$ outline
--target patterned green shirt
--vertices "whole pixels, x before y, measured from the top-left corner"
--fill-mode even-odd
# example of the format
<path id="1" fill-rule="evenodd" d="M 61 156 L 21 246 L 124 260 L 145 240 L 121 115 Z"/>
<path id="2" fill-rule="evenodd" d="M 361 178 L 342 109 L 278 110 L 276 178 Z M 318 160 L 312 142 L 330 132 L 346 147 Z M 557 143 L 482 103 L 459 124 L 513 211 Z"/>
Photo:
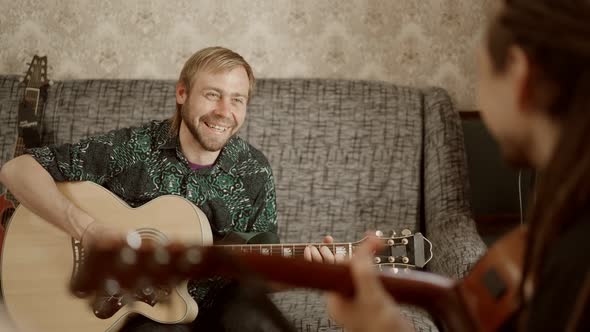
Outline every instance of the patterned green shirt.
<path id="1" fill-rule="evenodd" d="M 136 207 L 162 195 L 170 194 L 182 196 L 191 201 L 203 211 L 210 222 L 214 237 L 217 241 L 229 234 L 258 233 L 277 233 L 274 180 L 269 163 L 263 154 L 239 137 L 232 137 L 223 149 L 212 167 L 193 171 L 181 151 L 178 136 L 170 134 L 170 121 L 152 121 L 144 126 L 115 130 L 102 135 L 85 139 L 77 143 L 31 149 L 27 151 L 47 170 L 56 181 L 93 181 L 112 191 L 130 205 Z M 192 295 L 199 300 L 205 295 L 193 287 L 188 287 Z"/>

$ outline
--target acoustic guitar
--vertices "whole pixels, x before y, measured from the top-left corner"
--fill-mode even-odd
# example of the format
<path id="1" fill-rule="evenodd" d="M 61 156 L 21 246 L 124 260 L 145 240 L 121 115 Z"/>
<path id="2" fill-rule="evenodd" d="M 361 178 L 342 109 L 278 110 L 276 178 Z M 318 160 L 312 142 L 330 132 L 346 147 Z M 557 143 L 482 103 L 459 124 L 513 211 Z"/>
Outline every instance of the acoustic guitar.
<path id="1" fill-rule="evenodd" d="M 28 331 L 58 332 L 67 331 L 117 331 L 130 315 L 140 314 L 161 323 L 185 323 L 194 320 L 198 312 L 197 304 L 189 295 L 186 287 L 188 278 L 179 281 L 172 287 L 155 287 L 148 285 L 135 293 L 131 299 L 122 296 L 108 295 L 96 298 L 91 305 L 70 292 L 70 281 L 79 277 L 82 265 L 86 266 L 87 253 L 80 243 L 21 205 L 16 210 L 8 226 L 2 258 L 2 287 L 7 312 L 18 328 Z M 179 243 L 185 246 L 209 246 L 214 243 L 209 223 L 203 212 L 187 200 L 178 196 L 168 195 L 157 198 L 137 208 L 132 208 L 108 190 L 92 182 L 67 182 L 58 184 L 59 190 L 75 204 L 99 221 L 118 228 L 123 232 L 131 231 L 130 238 L 140 238 L 143 246 L 162 246 L 172 243 Z M 412 234 L 405 229 L 400 235 L 382 236 L 384 250 L 375 254 L 375 264 L 382 269 L 394 269 L 401 272 L 411 269 L 424 267 L 432 257 L 432 247 L 429 241 L 419 233 Z M 303 256 L 303 249 L 310 244 L 215 245 L 231 252 L 255 254 L 265 257 L 279 257 L 294 261 Z M 334 253 L 351 256 L 361 241 L 352 243 L 336 243 L 328 245 Z"/>
<path id="2" fill-rule="evenodd" d="M 276 281 L 296 286 L 337 292 L 347 296 L 354 296 L 354 286 L 348 266 L 343 264 L 326 264 L 309 262 L 301 259 L 288 260 L 279 256 L 268 256 L 246 252 L 232 252 L 221 247 L 186 246 L 178 242 L 163 246 L 107 246 L 91 248 L 85 265 L 72 284 L 72 291 L 82 297 L 88 297 L 95 301 L 105 296 L 115 296 L 122 299 L 129 298 L 147 287 L 164 287 L 176 284 L 179 280 L 217 275 L 239 278 L 258 278 L 269 281 Z M 502 325 L 520 306 L 519 288 L 521 276 L 526 229 L 521 226 L 499 240 L 475 266 L 468 276 L 458 281 L 430 273 L 412 270 L 405 273 L 395 273 L 391 270 L 381 272 L 379 277 L 385 289 L 399 302 L 423 307 L 437 319 L 444 331 L 455 332 L 496 332 Z"/>

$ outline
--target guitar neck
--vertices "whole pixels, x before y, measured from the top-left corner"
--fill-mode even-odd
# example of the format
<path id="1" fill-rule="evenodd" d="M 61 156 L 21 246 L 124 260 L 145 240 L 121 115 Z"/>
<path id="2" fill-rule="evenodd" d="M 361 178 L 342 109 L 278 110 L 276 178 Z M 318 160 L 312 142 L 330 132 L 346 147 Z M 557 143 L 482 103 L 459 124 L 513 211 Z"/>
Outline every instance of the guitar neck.
<path id="1" fill-rule="evenodd" d="M 34 115 L 38 117 L 38 107 L 40 95 L 40 89 L 38 88 L 27 87 L 25 90 L 25 93 L 23 101 L 28 104 L 28 106 L 32 108 L 34 111 Z"/>
<path id="2" fill-rule="evenodd" d="M 14 153 L 13 157 L 15 158 L 23 154 L 24 154 L 25 149 L 26 149 L 23 137 L 20 134 L 17 138 L 17 140 L 15 146 Z"/>
<path id="3" fill-rule="evenodd" d="M 312 246 L 319 247 L 324 246 L 328 247 L 333 253 L 347 257 L 351 257 L 353 252 L 354 247 L 353 243 L 334 243 L 330 244 L 322 243 L 302 243 L 298 244 L 258 244 L 236 245 L 219 245 L 233 252 L 260 254 L 266 256 L 279 256 L 286 257 L 303 258 L 305 247 Z"/>
<path id="4" fill-rule="evenodd" d="M 231 247 L 225 246 L 199 247 L 172 246 L 167 247 L 166 262 L 154 263 L 155 250 L 147 248 L 140 249 L 131 254 L 133 258 L 129 265 L 120 260 L 127 249 L 115 248 L 94 249 L 90 251 L 83 268 L 73 281 L 72 288 L 75 293 L 84 293 L 98 289 L 109 279 L 117 280 L 119 286 L 123 289 L 136 289 L 137 281 L 148 276 L 153 285 L 168 285 L 181 280 L 217 276 L 238 277 L 246 282 L 259 279 L 277 282 L 293 286 L 335 292 L 350 297 L 355 294 L 355 286 L 348 265 L 311 262 L 301 259 L 286 258 L 281 255 L 276 256 L 245 252 L 232 252 Z M 457 282 L 445 277 L 419 271 L 412 271 L 398 274 L 380 273 L 379 278 L 385 290 L 399 302 L 422 307 L 435 316 L 445 319 L 444 325 L 451 331 L 467 332 L 476 330 L 470 315 L 457 288 Z M 249 247 L 253 246 L 233 246 L 233 249 Z M 270 245 L 271 248 L 280 248 L 280 245 Z M 304 248 L 307 244 L 295 245 Z"/>
<path id="5" fill-rule="evenodd" d="M 285 259 L 282 255 L 268 256 L 246 252 L 219 255 L 215 248 L 205 249 L 216 254 L 206 253 L 200 265 L 186 271 L 186 278 L 205 275 L 224 275 L 230 277 L 259 277 L 265 280 L 278 282 L 297 287 L 313 289 L 338 293 L 347 297 L 354 297 L 355 287 L 348 264 L 330 264 L 311 262 L 300 259 Z M 472 315 L 467 308 L 463 298 L 457 289 L 458 283 L 451 279 L 430 273 L 412 270 L 406 273 L 380 273 L 379 278 L 385 291 L 393 297 L 397 302 L 421 307 L 436 317 L 444 319 L 441 323 L 445 331 L 453 331 L 464 332 L 480 330 L 475 327 Z M 303 247 L 315 244 L 299 244 L 295 246 Z M 350 243 L 336 245 L 352 245 Z M 276 248 L 281 245 L 272 245 Z"/>

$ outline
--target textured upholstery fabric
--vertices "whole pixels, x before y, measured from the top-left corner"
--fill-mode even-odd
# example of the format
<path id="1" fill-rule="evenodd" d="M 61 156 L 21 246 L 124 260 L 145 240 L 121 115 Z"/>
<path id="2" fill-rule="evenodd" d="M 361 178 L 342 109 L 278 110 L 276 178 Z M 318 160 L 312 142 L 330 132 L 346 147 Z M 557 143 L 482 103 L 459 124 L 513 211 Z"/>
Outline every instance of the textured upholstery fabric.
<path id="1" fill-rule="evenodd" d="M 398 86 L 382 82 L 310 79 L 260 79 L 257 84 L 256 93 L 249 106 L 247 121 L 240 135 L 264 152 L 272 166 L 276 181 L 279 233 L 283 242 L 320 242 L 324 234 L 331 234 L 338 241 L 352 242 L 362 238 L 366 230 L 400 231 L 405 228 L 425 234 L 434 243 L 434 259 L 427 265 L 430 271 L 453 277 L 462 277 L 486 249 L 475 230 L 467 197 L 468 186 L 462 132 L 458 115 L 445 91 L 437 88 L 419 89 Z M 45 111 L 43 142 L 47 144 L 69 142 L 117 128 L 169 117 L 175 110 L 174 82 L 163 80 L 81 80 L 56 82 L 50 88 Z M 273 299 L 301 331 L 325 331 L 340 330 L 326 315 L 323 300 L 315 291 L 297 290 L 274 294 Z M 22 91 L 17 89 L 17 77 L 0 76 L 0 149 L 2 163 L 11 158 L 16 135 L 16 118 Z M 436 330 L 431 320 L 421 311 L 405 307 L 404 311 L 420 331 Z"/>

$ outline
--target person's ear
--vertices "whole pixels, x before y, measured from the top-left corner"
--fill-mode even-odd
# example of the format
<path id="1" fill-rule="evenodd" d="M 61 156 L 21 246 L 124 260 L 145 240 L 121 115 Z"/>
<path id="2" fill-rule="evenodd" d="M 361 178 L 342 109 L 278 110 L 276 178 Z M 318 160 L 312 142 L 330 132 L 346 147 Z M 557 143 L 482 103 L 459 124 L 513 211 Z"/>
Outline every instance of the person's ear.
<path id="1" fill-rule="evenodd" d="M 527 112 L 532 112 L 540 110 L 546 110 L 555 96 L 555 88 L 539 73 L 531 60 L 521 47 L 513 46 L 509 52 L 509 64 L 511 78 L 515 91 L 516 105 L 519 110 Z"/>
<path id="2" fill-rule="evenodd" d="M 507 71 L 509 77 L 510 83 L 513 87 L 516 108 L 520 111 L 530 111 L 536 108 L 535 96 L 536 82 L 534 82 L 532 65 L 526 53 L 519 46 L 511 46 L 508 52 Z"/>
<path id="3" fill-rule="evenodd" d="M 179 81 L 176 85 L 176 103 L 180 105 L 183 105 L 185 102 L 188 96 L 188 92 L 184 83 Z"/>

